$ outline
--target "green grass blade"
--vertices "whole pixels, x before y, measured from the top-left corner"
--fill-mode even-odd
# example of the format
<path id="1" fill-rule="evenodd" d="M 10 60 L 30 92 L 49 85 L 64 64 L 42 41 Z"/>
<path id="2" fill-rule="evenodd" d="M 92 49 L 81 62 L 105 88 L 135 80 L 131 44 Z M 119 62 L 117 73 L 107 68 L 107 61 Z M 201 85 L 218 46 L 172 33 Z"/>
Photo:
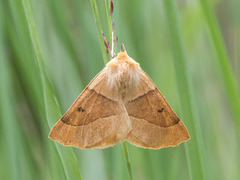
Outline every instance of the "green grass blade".
<path id="1" fill-rule="evenodd" d="M 75 28 L 72 28 L 72 24 L 80 17 L 74 15 L 74 9 L 70 9 L 71 5 L 72 4 L 68 2 L 63 0 L 58 0 L 60 1 L 46 1 L 46 7 L 47 7 L 46 11 L 49 12 L 49 15 L 42 18 L 47 18 L 46 22 L 45 20 L 44 20 L 46 24 L 50 24 L 53 25 L 54 32 L 58 36 L 58 40 L 60 40 L 62 45 L 64 46 L 64 48 L 70 57 L 69 58 L 70 63 L 77 69 L 77 73 L 81 76 L 78 77 L 81 77 L 81 81 L 85 81 L 86 75 L 88 71 L 88 69 L 86 65 L 87 64 L 83 62 L 83 58 L 84 52 L 80 49 L 81 43 L 83 41 L 79 35 L 81 35 L 77 30 L 76 32 Z M 47 35 L 51 36 L 50 33 Z M 49 41 L 52 38 L 50 37 Z"/>
<path id="2" fill-rule="evenodd" d="M 123 144 L 122 145 L 125 159 L 128 171 L 129 177 L 130 180 L 133 180 L 132 171 L 130 161 L 129 154 L 127 146 L 127 142 L 125 141 L 121 143 Z"/>
<path id="3" fill-rule="evenodd" d="M 196 117 L 197 117 L 194 102 L 193 93 L 190 80 L 190 76 L 184 50 L 182 36 L 180 29 L 178 18 L 178 14 L 176 2 L 173 0 L 164 0 L 165 11 L 168 24 L 170 38 L 173 54 L 174 63 L 176 79 L 177 81 L 178 93 L 180 101 L 181 111 L 181 118 L 188 128 L 191 138 L 186 144 L 186 150 L 188 162 L 188 166 L 191 179 L 201 179 L 205 178 L 204 168 L 203 163 L 204 156 L 203 145 L 201 139 L 202 137 L 199 122 Z"/>
<path id="4" fill-rule="evenodd" d="M 49 127 L 46 119 L 43 95 L 42 92 L 42 88 L 39 88 L 39 84 L 41 84 L 41 80 L 39 70 L 36 61 L 32 61 L 35 57 L 32 48 L 32 43 L 30 38 L 24 10 L 21 1 L 8 1 L 10 7 L 10 11 L 8 11 L 7 29 L 6 30 L 7 34 L 6 39 L 9 46 L 9 51 L 12 55 L 9 60 L 12 61 L 15 83 L 19 84 L 22 91 L 20 94 L 18 87 L 14 93 L 18 95 L 14 102 L 17 105 L 19 97 L 25 101 L 28 106 L 32 116 L 30 119 L 25 117 L 19 119 L 18 121 L 23 122 L 30 121 L 34 127 L 34 135 L 33 133 L 29 136 L 28 132 L 25 133 L 20 142 L 23 147 L 24 155 L 21 155 L 21 162 L 32 170 L 29 170 L 23 167 L 21 171 L 23 171 L 24 177 L 28 174 L 24 171 L 31 173 L 33 177 L 42 177 L 44 180 L 48 177 L 58 179 L 66 179 L 65 173 L 58 153 L 54 142 L 47 138 L 46 134 L 49 134 Z M 50 150 L 54 148 L 54 152 Z M 33 156 L 37 153 L 37 157 Z M 24 111 L 24 109 L 20 108 Z"/>
<path id="5" fill-rule="evenodd" d="M 230 63 L 224 42 L 222 38 L 216 18 L 210 3 L 209 0 L 200 0 L 202 6 L 203 12 L 206 18 L 207 23 L 212 40 L 213 45 L 215 49 L 219 65 L 220 65 L 221 75 L 223 79 L 225 89 L 227 93 L 229 103 L 231 107 L 236 123 L 239 133 L 240 131 L 240 99 L 239 92 L 237 86 L 237 82 L 234 76 Z"/>
<path id="6" fill-rule="evenodd" d="M 5 138 L 2 140 L 4 145 L 1 148 L 6 157 L 4 158 L 6 161 L 3 168 L 7 173 L 11 179 L 15 180 L 16 179 L 20 176 L 18 165 L 19 163 L 19 159 L 17 155 L 18 147 L 18 138 L 16 130 L 17 127 L 15 114 L 11 103 L 13 98 L 12 95 L 12 89 L 10 83 L 10 78 L 9 65 L 4 52 L 4 31 L 3 33 L 4 28 L 0 27 L 0 85 L 1 83 L 0 90 L 0 116 L 1 122 L 0 120 L 1 135 Z M 0 5 L 0 25 L 4 24 L 3 18 L 2 3 Z M 8 100 L 11 99 L 11 101 Z M 0 163 L 3 164 L 3 162 Z"/>
<path id="7" fill-rule="evenodd" d="M 98 34 L 100 42 L 101 49 L 103 58 L 105 64 L 107 64 L 108 60 L 106 52 L 104 43 L 103 39 L 102 34 L 101 24 L 98 10 L 97 5 L 95 0 L 90 0 L 90 1 L 92 8 L 94 16 L 95 21 L 97 26 Z"/>
<path id="8" fill-rule="evenodd" d="M 15 180 L 16 178 L 17 180 L 20 175 L 18 165 L 20 164 L 19 159 L 17 155 L 20 147 L 19 146 L 19 138 L 18 129 L 19 127 L 17 123 L 17 119 L 12 111 L 14 111 L 11 102 L 13 101 L 9 101 L 9 99 L 13 100 L 12 92 L 13 94 L 11 87 L 9 87 L 11 81 L 8 81 L 9 75 L 9 65 L 6 64 L 7 60 L 7 59 L 2 57 L 2 51 L 0 50 L 1 55 L 0 58 L 0 81 L 1 85 L 0 92 L 0 100 L 1 98 L 0 107 L 0 114 L 1 122 L 0 124 L 2 135 L 4 138 L 3 140 L 4 146 L 0 147 L 3 149 L 4 153 L 7 158 L 5 166 L 10 178 Z"/>
<path id="9" fill-rule="evenodd" d="M 45 106 L 49 127 L 52 127 L 54 124 L 56 119 L 59 119 L 61 116 L 61 114 L 56 100 L 49 83 L 42 56 L 36 30 L 33 16 L 30 3 L 29 4 L 29 0 L 22 0 L 22 2 L 28 24 L 30 34 L 33 46 L 33 47 L 36 57 L 41 73 L 42 82 L 43 86 L 43 90 L 44 96 Z M 63 146 L 57 143 L 55 143 L 58 151 L 61 158 L 67 179 L 71 180 L 74 179 L 81 179 L 80 173 L 78 167 L 78 166 L 75 155 L 74 154 L 72 148 L 67 147 L 63 147 Z"/>
<path id="10" fill-rule="evenodd" d="M 111 45 L 112 42 L 112 19 L 109 13 L 110 13 L 109 10 L 110 4 L 109 0 L 105 0 L 105 6 L 107 19 L 108 25 L 109 41 Z"/>

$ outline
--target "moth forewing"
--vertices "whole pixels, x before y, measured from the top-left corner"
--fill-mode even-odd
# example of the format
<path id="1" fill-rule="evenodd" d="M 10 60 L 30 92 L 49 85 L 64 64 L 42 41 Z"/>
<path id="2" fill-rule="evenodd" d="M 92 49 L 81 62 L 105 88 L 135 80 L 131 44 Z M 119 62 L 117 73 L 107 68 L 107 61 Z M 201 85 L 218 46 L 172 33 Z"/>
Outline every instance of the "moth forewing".
<path id="1" fill-rule="evenodd" d="M 131 124 L 128 115 L 122 102 L 119 96 L 117 91 L 112 88 L 108 87 L 106 73 L 106 69 L 102 70 L 91 82 L 79 96 L 77 99 L 69 109 L 64 115 L 56 124 L 52 129 L 49 136 L 51 139 L 56 140 L 62 144 L 68 146 L 74 146 L 82 149 L 95 147 L 99 148 L 103 148 L 115 145 L 115 144 L 124 140 L 129 133 L 131 129 Z"/>
<path id="2" fill-rule="evenodd" d="M 189 139 L 188 131 L 184 125 L 173 111 L 163 96 L 149 77 L 140 67 L 138 63 L 128 56 L 126 52 L 120 52 L 115 58 L 111 60 L 101 72 L 93 79 L 65 114 L 52 129 L 49 136 L 51 139 L 56 140 L 64 145 L 73 146 L 81 148 L 103 148 L 111 146 L 126 139 L 131 143 L 140 147 L 157 149 L 169 146 L 175 146 L 184 141 Z"/>

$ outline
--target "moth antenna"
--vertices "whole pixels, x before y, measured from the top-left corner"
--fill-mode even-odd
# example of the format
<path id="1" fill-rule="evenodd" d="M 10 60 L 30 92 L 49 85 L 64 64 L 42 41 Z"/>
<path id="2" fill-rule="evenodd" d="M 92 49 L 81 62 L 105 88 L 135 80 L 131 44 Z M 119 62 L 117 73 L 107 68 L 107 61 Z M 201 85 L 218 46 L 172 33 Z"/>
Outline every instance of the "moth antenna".
<path id="1" fill-rule="evenodd" d="M 121 47 L 121 51 L 122 53 L 123 49 L 126 54 L 126 50 L 124 44 L 122 42 Z"/>

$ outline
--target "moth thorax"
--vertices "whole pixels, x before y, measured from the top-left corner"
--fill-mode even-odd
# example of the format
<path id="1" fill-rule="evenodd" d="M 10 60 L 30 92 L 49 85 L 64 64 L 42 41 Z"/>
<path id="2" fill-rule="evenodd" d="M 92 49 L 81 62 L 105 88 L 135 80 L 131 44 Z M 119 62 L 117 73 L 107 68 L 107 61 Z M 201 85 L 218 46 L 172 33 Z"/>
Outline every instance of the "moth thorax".
<path id="1" fill-rule="evenodd" d="M 115 88 L 119 93 L 123 95 L 126 93 L 127 93 L 128 89 L 137 87 L 138 83 L 139 85 L 140 75 L 139 77 L 140 68 L 139 64 L 135 62 L 135 61 L 131 59 L 123 61 L 121 61 L 113 59 L 108 63 L 106 69 L 107 67 L 108 80 L 108 84 L 110 87 L 111 88 Z"/>

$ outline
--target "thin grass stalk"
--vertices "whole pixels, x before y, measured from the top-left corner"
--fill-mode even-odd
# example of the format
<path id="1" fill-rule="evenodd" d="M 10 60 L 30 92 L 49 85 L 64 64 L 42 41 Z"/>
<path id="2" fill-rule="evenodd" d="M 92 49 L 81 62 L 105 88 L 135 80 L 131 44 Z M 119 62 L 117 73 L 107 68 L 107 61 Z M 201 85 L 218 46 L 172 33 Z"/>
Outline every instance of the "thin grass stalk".
<path id="1" fill-rule="evenodd" d="M 125 140 L 123 143 L 122 141 L 122 146 L 124 154 L 126 164 L 129 176 L 129 179 L 132 180 L 133 178 L 131 166 L 130 161 L 129 154 L 128 150 L 127 143 Z M 112 15 L 110 15 L 109 11 L 111 7 L 109 2 L 109 9 L 107 5 L 107 0 L 105 0 L 106 10 L 107 14 L 108 24 L 109 29 L 108 29 L 110 36 L 110 40 L 111 38 L 110 42 L 112 42 L 112 30 L 113 32 L 112 24 L 113 20 L 112 19 Z M 112 47 L 114 47 L 114 44 L 112 44 Z M 115 52 L 114 48 L 112 51 Z"/>
<path id="2" fill-rule="evenodd" d="M 109 41 L 111 44 L 112 40 L 112 19 L 110 15 L 109 8 L 110 10 L 110 5 L 109 0 L 105 0 L 105 6 L 107 18 L 108 24 L 109 37 Z"/>
<path id="3" fill-rule="evenodd" d="M 51 127 L 55 124 L 54 119 L 57 117 L 61 117 L 61 114 L 59 109 L 58 104 L 52 91 L 47 75 L 44 64 L 42 55 L 38 38 L 34 20 L 29 0 L 22 0 L 22 2 L 24 9 L 25 14 L 27 21 L 31 39 L 35 55 L 36 55 L 36 59 L 40 70 L 42 83 L 43 85 L 43 91 L 44 95 L 45 107 L 47 115 L 48 123 L 49 127 Z M 57 149 L 61 159 L 67 179 L 69 180 L 76 179 L 81 179 L 80 173 L 78 167 L 78 166 L 75 155 L 74 154 L 72 148 L 62 147 L 62 145 L 55 143 Z"/>
<path id="4" fill-rule="evenodd" d="M 201 128 L 199 122 L 197 118 L 197 112 L 195 106 L 193 92 L 190 79 L 190 74 L 188 68 L 187 61 L 185 55 L 182 37 L 182 33 L 181 33 L 179 24 L 177 6 L 175 0 L 165 0 L 163 1 L 165 8 L 165 14 L 168 24 L 168 26 L 173 55 L 174 64 L 175 72 L 177 83 L 178 94 L 180 102 L 181 117 L 186 124 L 188 128 L 191 137 L 190 141 L 187 142 L 185 147 L 186 151 L 187 160 L 190 179 L 204 179 L 206 178 L 204 162 L 205 162 L 205 153 L 203 149 L 204 147 L 202 140 Z"/>
<path id="5" fill-rule="evenodd" d="M 104 42 L 101 31 L 101 25 L 98 10 L 97 5 L 95 1 L 96 0 L 90 0 L 90 1 L 94 15 L 95 21 L 97 25 L 99 38 L 100 40 L 101 47 L 104 61 L 104 62 L 106 65 L 108 61 L 104 59 L 107 58 L 105 50 Z M 122 145 L 126 162 L 127 167 L 130 180 L 132 180 L 132 172 L 130 162 L 128 151 L 127 145 L 126 142 L 123 142 Z M 110 38 L 112 37 L 112 18 L 110 16 L 107 0 L 105 0 L 106 13 L 107 15 L 108 23 Z M 110 5 L 109 6 L 110 8 Z M 113 47 L 113 44 L 112 45 Z"/>
<path id="6" fill-rule="evenodd" d="M 203 12 L 205 16 L 209 30 L 216 53 L 218 62 L 220 66 L 221 74 L 224 83 L 224 87 L 227 93 L 229 103 L 233 114 L 235 118 L 235 122 L 237 126 L 238 131 L 240 134 L 240 100 L 239 91 L 237 87 L 237 82 L 230 64 L 230 60 L 227 53 L 226 49 L 216 18 L 209 0 L 200 0 Z"/>
<path id="7" fill-rule="evenodd" d="M 129 177 L 130 180 L 133 180 L 132 170 L 131 167 L 129 155 L 127 143 L 125 140 L 123 143 L 122 141 L 122 144 L 124 155 L 127 168 Z"/>
<path id="8" fill-rule="evenodd" d="M 125 159 L 128 171 L 129 177 L 130 180 L 133 180 L 132 171 L 130 161 L 129 154 L 128 150 L 127 143 L 125 140 L 123 143 L 122 141 L 122 145 Z"/>
<path id="9" fill-rule="evenodd" d="M 99 14 L 96 2 L 95 0 L 90 0 L 90 1 L 92 8 L 94 16 L 95 22 L 97 26 L 98 34 L 100 42 L 101 49 L 103 58 L 105 64 L 107 64 L 108 60 L 107 55 L 105 48 L 104 41 L 102 35 L 101 23 L 100 21 Z"/>

